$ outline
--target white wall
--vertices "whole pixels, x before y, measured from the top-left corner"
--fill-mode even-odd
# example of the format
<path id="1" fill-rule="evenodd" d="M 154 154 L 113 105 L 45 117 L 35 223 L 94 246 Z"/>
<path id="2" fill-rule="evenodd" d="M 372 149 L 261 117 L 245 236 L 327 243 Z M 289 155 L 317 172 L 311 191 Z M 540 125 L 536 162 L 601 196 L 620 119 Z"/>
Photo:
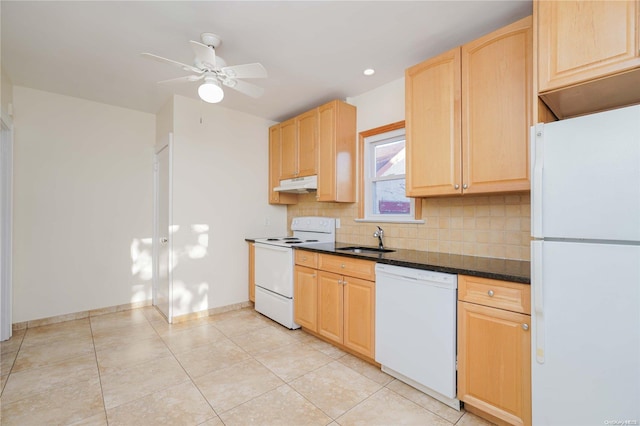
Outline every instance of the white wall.
<path id="1" fill-rule="evenodd" d="M 173 272 L 175 305 L 174 316 L 247 301 L 248 297 L 247 267 L 248 263 L 248 247 L 243 238 L 285 234 L 287 224 L 286 207 L 268 205 L 268 127 L 274 123 L 267 120 L 188 98 L 174 96 L 173 221 L 179 228 L 173 236 L 173 246 L 177 256 Z"/>
<path id="2" fill-rule="evenodd" d="M 353 97 L 347 99 L 349 103 L 357 107 L 357 131 L 360 132 L 404 120 L 405 118 L 405 79 L 403 77 L 389 83 L 357 96 Z"/>
<path id="3" fill-rule="evenodd" d="M 9 104 L 12 104 L 13 100 L 13 86 L 11 81 L 8 76 L 0 64 L 0 111 L 4 114 L 9 114 Z"/>
<path id="4" fill-rule="evenodd" d="M 151 294 L 152 176 L 153 146 L 155 142 L 155 115 L 16 86 L 13 94 L 15 135 L 14 178 L 14 323 L 150 299 Z"/>

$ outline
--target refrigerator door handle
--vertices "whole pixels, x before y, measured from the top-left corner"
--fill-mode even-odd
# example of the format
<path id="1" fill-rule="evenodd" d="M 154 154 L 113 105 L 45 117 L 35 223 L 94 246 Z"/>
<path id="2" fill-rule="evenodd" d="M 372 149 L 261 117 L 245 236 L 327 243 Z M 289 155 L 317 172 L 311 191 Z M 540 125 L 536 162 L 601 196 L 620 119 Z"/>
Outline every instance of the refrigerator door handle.
<path id="1" fill-rule="evenodd" d="M 543 254 L 543 241 L 532 241 L 531 245 L 532 263 L 533 267 L 532 271 L 531 284 L 533 287 L 534 309 L 535 335 L 535 355 L 536 361 L 540 364 L 545 363 L 545 331 L 544 314 L 543 281 L 542 276 L 543 266 L 542 262 Z"/>
<path id="2" fill-rule="evenodd" d="M 544 149 L 544 123 L 539 123 L 531 127 L 531 161 L 532 181 L 531 192 L 532 208 L 531 221 L 532 237 L 542 238 L 542 199 L 544 163 L 543 159 Z"/>

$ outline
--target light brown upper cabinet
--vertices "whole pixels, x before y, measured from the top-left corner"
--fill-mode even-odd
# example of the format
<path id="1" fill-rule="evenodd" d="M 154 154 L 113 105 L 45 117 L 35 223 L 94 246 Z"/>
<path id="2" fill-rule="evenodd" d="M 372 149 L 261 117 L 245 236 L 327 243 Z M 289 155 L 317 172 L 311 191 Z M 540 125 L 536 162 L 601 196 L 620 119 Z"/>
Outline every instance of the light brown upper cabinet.
<path id="1" fill-rule="evenodd" d="M 297 204 L 297 194 L 283 193 L 274 191 L 275 187 L 279 186 L 279 183 L 281 171 L 281 154 L 282 150 L 281 129 L 281 124 L 277 124 L 269 128 L 269 204 Z"/>
<path id="2" fill-rule="evenodd" d="M 356 158 L 356 107 L 343 102 L 336 100 L 318 107 L 319 152 L 318 171 L 318 187 L 316 197 L 318 201 L 347 202 L 355 202 L 356 169 L 355 164 Z"/>
<path id="3" fill-rule="evenodd" d="M 529 190 L 529 129 L 532 123 L 533 98 L 532 93 L 532 17 L 527 17 L 469 43 L 407 69 L 405 74 L 406 98 L 407 195 L 413 197 L 482 193 L 494 193 Z"/>
<path id="4" fill-rule="evenodd" d="M 536 22 L 538 89 L 540 96 L 555 114 L 561 118 L 599 111 L 640 102 L 640 1 L 534 1 L 534 14 Z"/>
<path id="5" fill-rule="evenodd" d="M 316 196 L 317 201 L 340 202 L 356 202 L 356 107 L 339 100 L 335 100 L 276 125 L 270 127 L 270 194 L 269 199 L 271 204 L 297 204 L 297 194 L 276 192 L 272 189 L 279 185 L 279 180 L 306 176 L 317 175 L 318 185 Z"/>
<path id="6" fill-rule="evenodd" d="M 281 153 L 281 170 L 280 179 L 287 179 L 299 177 L 317 175 L 318 125 L 318 116 L 317 109 L 313 109 L 291 119 L 281 123 L 282 152 Z"/>

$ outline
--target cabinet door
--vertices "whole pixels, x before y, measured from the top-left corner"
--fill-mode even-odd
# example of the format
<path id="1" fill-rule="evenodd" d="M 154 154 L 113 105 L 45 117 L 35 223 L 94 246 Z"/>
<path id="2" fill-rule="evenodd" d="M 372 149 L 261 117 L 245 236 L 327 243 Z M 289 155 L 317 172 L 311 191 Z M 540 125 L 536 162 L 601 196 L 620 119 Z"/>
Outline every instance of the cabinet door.
<path id="1" fill-rule="evenodd" d="M 639 32 L 640 20 L 640 2 L 636 1 L 536 1 L 538 49 L 538 69 L 539 91 L 543 92 L 599 78 L 640 66 L 640 36 Z"/>
<path id="2" fill-rule="evenodd" d="M 318 182 L 317 197 L 318 201 L 334 201 L 336 198 L 336 163 L 336 146 L 335 142 L 336 132 L 336 104 L 332 102 L 319 107 L 318 123 L 319 137 L 318 166 Z"/>
<path id="3" fill-rule="evenodd" d="M 461 80 L 460 47 L 452 50 L 407 69 L 405 73 L 406 103 L 406 172 L 407 196 L 418 197 L 437 195 L 461 193 Z"/>
<path id="4" fill-rule="evenodd" d="M 317 333 L 318 291 L 317 271 L 313 269 L 296 265 L 294 269 L 294 321 L 304 327 Z"/>
<path id="5" fill-rule="evenodd" d="M 374 282 L 350 277 L 344 277 L 345 284 L 344 287 L 344 345 L 370 358 L 375 359 L 374 352 L 375 344 L 374 340 L 375 304 L 375 286 Z"/>
<path id="6" fill-rule="evenodd" d="M 297 203 L 297 194 L 282 193 L 272 190 L 279 185 L 281 172 L 280 168 L 281 156 L 281 132 L 280 125 L 275 125 L 269 128 L 269 204 L 293 204 Z"/>
<path id="7" fill-rule="evenodd" d="M 297 127 L 295 119 L 296 118 L 280 123 L 281 135 L 281 150 L 280 179 L 287 179 L 296 177 L 297 171 Z"/>
<path id="8" fill-rule="evenodd" d="M 249 243 L 249 256 L 248 275 L 249 299 L 251 302 L 255 302 L 255 243 Z"/>
<path id="9" fill-rule="evenodd" d="M 317 197 L 318 201 L 349 202 L 355 202 L 356 172 L 355 162 L 356 158 L 356 107 L 337 100 L 318 107 L 318 129 L 319 133 L 318 140 L 319 147 L 318 154 L 318 184 Z"/>
<path id="10" fill-rule="evenodd" d="M 530 316 L 460 301 L 458 307 L 458 399 L 489 414 L 515 425 L 531 425 L 531 348 L 529 328 L 530 324 Z"/>
<path id="11" fill-rule="evenodd" d="M 297 176 L 309 176 L 317 174 L 318 140 L 318 117 L 316 108 L 296 117 L 297 123 L 297 132 L 298 144 L 297 157 L 298 165 Z"/>
<path id="12" fill-rule="evenodd" d="M 340 275 L 323 271 L 318 271 L 318 333 L 323 336 L 338 343 L 343 343 L 343 291 L 342 276 Z"/>
<path id="13" fill-rule="evenodd" d="M 462 46 L 462 89 L 463 145 L 463 193 L 488 193 L 530 190 L 529 169 L 529 134 L 532 121 L 532 18 L 528 17 Z"/>

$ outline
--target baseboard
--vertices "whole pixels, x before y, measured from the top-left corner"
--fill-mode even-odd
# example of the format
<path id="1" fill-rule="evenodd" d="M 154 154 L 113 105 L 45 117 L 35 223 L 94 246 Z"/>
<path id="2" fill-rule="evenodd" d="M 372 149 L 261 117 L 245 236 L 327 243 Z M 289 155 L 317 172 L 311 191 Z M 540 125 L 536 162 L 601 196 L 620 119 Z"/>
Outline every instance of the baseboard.
<path id="1" fill-rule="evenodd" d="M 12 324 L 12 330 L 15 331 L 47 325 L 69 321 L 93 317 L 106 314 L 136 309 L 152 305 L 152 300 L 143 301 L 79 312 L 50 317 L 22 322 Z M 254 306 L 250 301 L 223 306 L 196 312 L 173 317 L 173 324 L 183 322 L 240 309 Z"/>
<path id="2" fill-rule="evenodd" d="M 143 301 L 135 302 L 120 305 L 73 313 L 33 320 L 26 321 L 12 324 L 12 330 L 15 331 L 42 326 L 69 321 L 87 318 L 112 313 L 135 309 L 152 305 L 152 300 L 147 300 Z"/>
<path id="3" fill-rule="evenodd" d="M 248 301 L 244 302 L 218 307 L 196 312 L 173 317 L 173 324 L 210 316 L 227 312 L 241 309 L 252 306 L 252 303 Z"/>

